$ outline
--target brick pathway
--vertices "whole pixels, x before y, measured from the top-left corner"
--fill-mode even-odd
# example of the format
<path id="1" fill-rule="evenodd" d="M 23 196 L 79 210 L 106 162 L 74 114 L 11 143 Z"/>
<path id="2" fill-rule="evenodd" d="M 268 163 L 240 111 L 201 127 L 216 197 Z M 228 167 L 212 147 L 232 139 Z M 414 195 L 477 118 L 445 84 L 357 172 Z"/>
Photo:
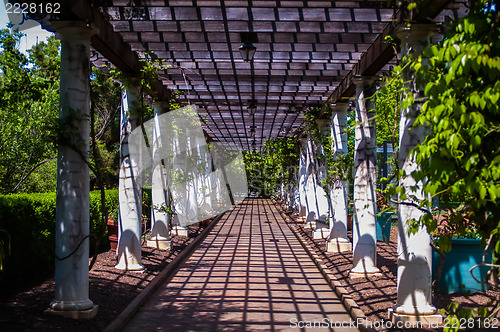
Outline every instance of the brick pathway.
<path id="1" fill-rule="evenodd" d="M 335 294 L 274 207 L 265 199 L 248 199 L 225 215 L 170 281 L 159 289 L 126 327 L 125 331 L 232 331 L 358 331 L 353 329 L 335 327 L 342 323 L 349 324 L 352 320 Z M 303 325 L 316 325 L 316 328 L 298 328 Z"/>

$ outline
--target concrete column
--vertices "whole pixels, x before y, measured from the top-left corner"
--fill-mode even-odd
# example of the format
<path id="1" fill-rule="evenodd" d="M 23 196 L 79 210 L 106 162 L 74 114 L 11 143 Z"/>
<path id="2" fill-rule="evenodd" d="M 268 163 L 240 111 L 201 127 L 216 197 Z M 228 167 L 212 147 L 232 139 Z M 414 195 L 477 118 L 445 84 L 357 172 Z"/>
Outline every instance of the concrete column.
<path id="1" fill-rule="evenodd" d="M 348 202 L 348 181 L 343 179 L 339 179 L 335 181 L 331 190 L 332 217 L 329 226 L 329 237 L 326 242 L 326 250 L 330 252 L 352 251 L 352 245 L 347 236 Z M 333 108 L 331 129 L 332 143 L 332 151 L 335 157 L 346 156 L 348 151 L 347 142 L 347 111 L 349 107 L 349 103 L 337 103 Z"/>
<path id="2" fill-rule="evenodd" d="M 162 126 L 161 116 L 167 112 L 168 104 L 160 102 L 154 102 L 154 121 L 152 147 L 152 160 L 153 164 L 152 183 L 152 198 L 151 215 L 152 223 L 151 236 L 147 243 L 149 247 L 166 250 L 170 250 L 172 245 L 170 233 L 170 216 L 165 211 L 161 211 L 160 208 L 170 206 L 170 195 L 168 187 L 167 171 L 169 168 L 170 159 L 167 155 L 168 148 L 164 138 L 162 137 L 166 134 L 162 132 L 166 126 Z"/>
<path id="3" fill-rule="evenodd" d="M 141 225 L 142 207 L 142 177 L 140 173 L 141 162 L 140 151 L 131 156 L 129 142 L 130 136 L 134 129 L 139 128 L 141 119 L 139 114 L 140 98 L 140 91 L 136 83 L 131 81 L 126 86 L 122 91 L 121 119 L 120 136 L 120 158 L 119 183 L 119 237 L 117 251 L 118 264 L 114 267 L 121 270 L 138 271 L 143 271 L 144 267 L 141 263 L 141 241 L 142 229 Z"/>
<path id="4" fill-rule="evenodd" d="M 398 209 L 399 218 L 398 231 L 398 279 L 397 302 L 393 308 L 392 317 L 395 321 L 418 321 L 435 323 L 441 321 L 441 316 L 436 314 L 436 309 L 431 303 L 432 290 L 431 286 L 432 280 L 432 250 L 430 244 L 431 239 L 425 227 L 421 227 L 416 234 L 408 236 L 408 220 L 419 220 L 423 214 L 419 209 L 409 205 L 399 204 Z M 399 167 L 408 176 L 401 179 L 399 185 L 406 190 L 407 198 L 401 201 L 418 204 L 424 198 L 423 189 L 423 183 L 414 181 L 410 174 L 419 168 L 409 153 L 414 147 L 422 142 L 425 138 L 427 130 L 422 127 L 413 127 L 414 122 L 421 110 L 423 94 L 423 86 L 418 85 L 411 72 L 407 71 L 403 73 L 404 82 L 407 82 L 406 86 L 414 95 L 416 102 L 409 108 L 402 110 L 400 122 L 400 136 Z M 400 40 L 403 55 L 412 54 L 416 56 L 420 55 L 434 33 L 435 25 L 417 24 L 410 26 L 398 26 L 397 35 Z"/>
<path id="5" fill-rule="evenodd" d="M 313 147 L 312 142 L 310 137 L 308 136 L 306 140 L 305 147 L 306 172 L 305 183 L 306 214 L 306 222 L 303 227 L 315 229 L 316 227 L 316 221 L 319 217 L 317 201 L 316 187 L 315 162 L 313 155 Z"/>
<path id="6" fill-rule="evenodd" d="M 90 105 L 89 74 L 90 37 L 93 32 L 84 22 L 52 22 L 61 38 L 61 50 L 60 109 L 59 117 L 62 123 L 66 125 L 59 136 L 58 158 L 56 216 L 56 227 L 55 298 L 46 312 L 73 318 L 92 318 L 97 312 L 97 308 L 89 298 L 89 281 L 88 276 L 89 254 L 89 177 L 88 158 L 90 129 L 89 124 Z"/>
<path id="7" fill-rule="evenodd" d="M 376 91 L 374 84 L 376 77 L 357 77 L 353 79 L 356 86 L 356 107 L 355 146 L 354 165 L 355 169 L 354 180 L 354 205 L 353 228 L 353 263 L 354 267 L 351 271 L 351 277 L 365 276 L 380 273 L 376 261 L 376 193 L 375 191 L 377 183 L 376 164 L 376 130 L 374 116 L 375 103 L 372 97 Z"/>
<path id="8" fill-rule="evenodd" d="M 190 167 L 188 160 L 188 154 L 191 155 L 191 149 L 189 143 L 189 133 L 186 132 L 188 128 L 184 128 L 183 134 L 179 133 L 174 137 L 173 148 L 173 160 L 172 162 L 173 176 L 178 178 L 171 181 L 173 185 L 171 189 L 174 196 L 174 204 L 177 215 L 174 217 L 172 231 L 172 235 L 183 236 L 187 237 L 189 233 L 187 225 L 191 223 L 189 217 L 192 211 L 193 195 L 192 189 L 186 180 L 189 175 Z"/>
<path id="9" fill-rule="evenodd" d="M 307 147 L 306 148 L 307 138 L 299 138 L 300 147 L 299 152 L 299 163 L 298 186 L 298 195 L 299 197 L 298 202 L 299 220 L 305 223 L 307 215 L 307 197 L 306 193 L 307 171 L 307 151 L 306 153 Z"/>
<path id="10" fill-rule="evenodd" d="M 202 210 L 210 214 L 214 209 L 213 207 L 214 203 L 212 199 L 212 176 L 211 178 L 212 170 L 212 157 L 208 146 L 205 141 L 200 142 L 199 148 L 202 154 L 204 169 L 204 173 L 202 177 L 202 181 L 203 185 L 202 190 L 202 198 L 203 196 L 202 205 Z"/>
<path id="11" fill-rule="evenodd" d="M 329 235 L 329 229 L 326 224 L 327 220 L 331 220 L 331 201 L 327 195 L 327 191 L 321 183 L 321 181 L 327 178 L 327 164 L 320 164 L 317 154 L 324 154 L 324 147 L 320 145 L 317 149 L 316 153 L 311 153 L 311 157 L 315 158 L 314 164 L 316 165 L 314 174 L 314 178 L 316 201 L 317 216 L 318 221 L 313 234 L 313 238 L 318 239 L 327 238 Z M 324 137 L 329 137 L 331 133 L 330 124 L 331 123 L 330 119 L 315 119 L 320 134 Z M 312 140 L 311 141 L 311 148 L 313 147 Z"/>

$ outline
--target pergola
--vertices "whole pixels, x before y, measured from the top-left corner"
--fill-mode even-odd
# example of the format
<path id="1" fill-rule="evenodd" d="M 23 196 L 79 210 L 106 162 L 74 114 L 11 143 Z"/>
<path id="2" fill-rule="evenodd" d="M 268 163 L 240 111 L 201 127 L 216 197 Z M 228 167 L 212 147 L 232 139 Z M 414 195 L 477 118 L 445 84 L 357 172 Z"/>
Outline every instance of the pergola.
<path id="1" fill-rule="evenodd" d="M 399 11 L 386 7 L 389 2 L 383 1 L 204 1 L 198 0 L 176 1 L 133 1 L 125 0 L 93 1 L 79 0 L 64 2 L 62 14 L 57 18 L 63 20 L 79 20 L 90 22 L 99 32 L 91 38 L 91 45 L 95 53 L 91 60 L 98 66 L 110 64 L 131 75 L 136 74 L 141 66 L 137 59 L 158 59 L 169 65 L 168 69 L 161 71 L 157 91 L 177 91 L 179 100 L 197 105 L 207 133 L 213 140 L 226 143 L 240 150 L 252 150 L 252 141 L 257 149 L 270 137 L 281 137 L 294 135 L 302 123 L 303 110 L 352 97 L 355 90 L 352 78 L 357 75 L 381 75 L 389 71 L 394 57 L 394 48 L 383 40 L 401 20 Z M 446 16 L 458 17 L 461 1 L 428 1 L 417 20 L 426 17 L 443 22 Z M 247 41 L 257 47 L 253 61 L 244 62 L 238 48 Z M 248 106 L 253 103 L 256 107 L 255 115 L 249 115 Z M 52 29 L 48 20 L 44 27 Z M 253 125 L 255 135 L 250 134 Z"/>
<path id="2" fill-rule="evenodd" d="M 59 312 L 92 311 L 93 304 L 88 298 L 88 244 L 80 246 L 88 235 L 88 167 L 82 158 L 88 151 L 88 105 L 89 60 L 98 66 L 113 65 L 128 77 L 138 77 L 144 61 L 161 60 L 170 66 L 159 70 L 159 79 L 151 83 L 153 99 L 168 102 L 174 90 L 180 92 L 179 99 L 197 107 L 205 132 L 212 141 L 219 142 L 231 149 L 250 150 L 260 148 L 268 138 L 296 135 L 301 129 L 304 109 L 332 106 L 334 110 L 332 119 L 324 119 L 320 130 L 330 129 L 338 154 L 348 153 L 345 130 L 348 100 L 356 95 L 356 128 L 354 197 L 356 214 L 352 248 L 347 237 L 347 183 L 342 183 L 332 190 L 333 203 L 326 200 L 327 194 L 318 184 L 318 175 L 310 171 L 314 156 L 310 138 L 301 138 L 302 149 L 298 183 L 293 201 L 317 217 L 335 211 L 329 230 L 331 244 L 339 250 L 353 250 L 353 275 L 375 275 L 380 272 L 376 266 L 375 214 L 376 161 L 374 126 L 368 118 L 375 79 L 391 69 L 398 46 L 384 42 L 386 35 L 401 40 L 401 54 L 419 54 L 436 28 L 428 25 L 403 25 L 405 12 L 385 7 L 386 1 L 248 1 L 158 0 L 144 1 L 112 0 L 106 1 L 62 0 L 61 13 L 39 18 L 45 28 L 60 33 L 62 45 L 61 66 L 61 118 L 72 120 L 72 136 L 59 145 L 56 250 L 57 256 L 63 257 L 77 247 L 70 260 L 56 264 L 56 299 L 51 308 Z M 394 313 L 401 319 L 439 319 L 431 302 L 430 271 L 431 251 L 428 234 L 425 229 L 408 236 L 406 220 L 420 217 L 418 208 L 403 204 L 399 208 L 400 251 L 398 258 L 402 273 L 398 275 L 398 302 Z M 120 214 L 125 211 L 130 215 L 129 242 L 140 233 L 140 185 L 135 182 L 135 166 L 130 163 L 126 137 L 137 123 L 129 111 L 138 96 L 137 87 L 129 83 L 122 97 L 122 126 L 120 184 Z M 448 18 L 462 17 L 466 10 L 464 1 L 431 0 L 419 3 L 419 12 L 410 19 L 418 23 L 443 22 Z M 410 172 L 416 168 L 407 153 L 425 136 L 422 130 L 410 130 L 418 109 L 409 109 L 402 112 L 399 161 L 401 170 Z M 126 246 L 120 257 L 123 269 L 140 268 L 140 242 L 137 238 L 134 245 Z M 244 61 L 240 53 L 240 46 L 251 43 L 256 49 L 253 61 Z M 400 181 L 401 187 L 417 192 L 420 185 L 409 178 Z M 155 107 L 156 115 L 164 111 L 163 106 L 158 102 Z M 134 251 L 138 251 L 139 262 L 134 262 Z M 410 88 L 419 93 L 420 89 L 414 83 Z M 161 193 L 166 183 L 157 182 Z M 253 115 L 248 110 L 249 106 L 257 107 Z M 153 197 L 155 187 L 153 170 Z"/>

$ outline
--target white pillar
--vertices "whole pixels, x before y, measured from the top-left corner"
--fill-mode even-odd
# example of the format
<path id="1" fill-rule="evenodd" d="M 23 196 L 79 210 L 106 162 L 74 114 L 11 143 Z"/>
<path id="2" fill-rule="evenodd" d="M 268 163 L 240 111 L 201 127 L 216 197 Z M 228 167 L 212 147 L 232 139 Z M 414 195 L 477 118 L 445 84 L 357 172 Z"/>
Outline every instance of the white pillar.
<path id="1" fill-rule="evenodd" d="M 324 155 L 324 147 L 318 144 L 316 153 L 311 153 L 311 157 L 315 158 L 314 164 L 316 165 L 313 180 L 314 179 L 316 200 L 317 218 L 319 222 L 316 223 L 316 227 L 313 233 L 313 238 L 318 239 L 327 238 L 329 235 L 329 229 L 326 224 L 327 220 L 331 220 L 331 201 L 327 194 L 327 190 L 321 182 L 327 178 L 327 165 L 318 160 L 319 154 Z M 331 123 L 330 119 L 316 119 L 315 121 L 318 127 L 321 137 L 329 137 L 331 134 L 330 123 Z M 311 141 L 311 148 L 313 147 L 312 140 Z"/>
<path id="2" fill-rule="evenodd" d="M 307 212 L 307 197 L 306 193 L 307 171 L 307 154 L 306 150 L 307 138 L 299 138 L 298 140 L 300 145 L 299 154 L 299 163 L 298 186 L 298 202 L 299 202 L 298 206 L 299 218 L 302 222 L 306 222 Z"/>
<path id="3" fill-rule="evenodd" d="M 432 275 L 431 271 L 432 263 L 432 250 L 430 244 L 431 239 L 425 227 L 421 227 L 415 235 L 408 235 L 408 221 L 413 219 L 418 221 L 423 214 L 419 209 L 409 205 L 399 204 L 398 209 L 399 218 L 398 229 L 398 256 L 397 302 L 393 308 L 392 319 L 401 321 L 410 320 L 428 322 L 437 322 L 441 321 L 441 316 L 436 314 L 436 309 L 432 304 Z M 400 187 L 405 189 L 407 197 L 404 201 L 417 204 L 424 199 L 423 190 L 423 183 L 414 181 L 410 174 L 419 168 L 416 163 L 408 154 L 411 150 L 425 139 L 426 129 L 422 127 L 413 127 L 414 122 L 420 111 L 422 104 L 421 99 L 424 95 L 422 86 L 418 86 L 411 72 L 404 72 L 404 82 L 409 82 L 405 86 L 412 91 L 416 101 L 411 108 L 403 109 L 400 122 L 400 138 L 399 167 L 408 176 L 400 180 Z M 435 25 L 416 24 L 411 26 L 401 26 L 397 28 L 397 35 L 401 42 L 402 53 L 406 56 L 410 52 L 415 56 L 420 55 L 435 31 Z M 409 197 L 414 195 L 414 199 Z"/>
<path id="4" fill-rule="evenodd" d="M 180 129 L 173 138 L 173 148 L 172 171 L 173 176 L 171 190 L 174 196 L 173 199 L 174 206 L 177 213 L 173 220 L 172 235 L 183 236 L 188 236 L 189 234 L 187 225 L 191 223 L 190 217 L 193 208 L 192 203 L 196 204 L 196 201 L 193 202 L 193 193 L 187 179 L 189 177 L 190 165 L 188 162 L 188 155 L 191 156 L 191 152 L 189 138 L 189 134 L 186 127 L 181 132 Z"/>
<path id="5" fill-rule="evenodd" d="M 348 183 L 347 179 L 337 179 L 333 185 L 331 192 L 332 213 L 332 217 L 330 221 L 330 234 L 325 245 L 328 252 L 335 252 L 352 251 L 352 245 L 347 236 L 348 202 Z M 347 142 L 347 111 L 349 107 L 349 103 L 337 103 L 333 108 L 331 129 L 332 143 L 332 152 L 335 157 L 342 157 L 346 156 L 348 151 Z"/>
<path id="6" fill-rule="evenodd" d="M 316 194 L 315 174 L 314 159 L 312 155 L 312 145 L 311 138 L 308 136 L 306 140 L 305 147 L 305 163 L 306 167 L 305 186 L 305 206 L 306 222 L 304 227 L 309 228 L 316 228 L 316 221 L 319 216 L 317 207 Z"/>
<path id="7" fill-rule="evenodd" d="M 213 193 L 212 186 L 213 188 L 212 177 L 212 157 L 208 146 L 205 141 L 199 143 L 199 147 L 202 154 L 204 170 L 204 173 L 202 177 L 203 186 L 202 189 L 202 195 L 203 199 L 202 208 L 204 212 L 210 213 L 214 211 Z"/>
<path id="8" fill-rule="evenodd" d="M 139 271 L 143 271 L 144 267 L 141 263 L 141 241 L 142 229 L 141 225 L 142 207 L 142 177 L 140 174 L 140 156 L 130 156 L 129 138 L 133 130 L 140 126 L 141 117 L 138 113 L 140 102 L 140 92 L 138 87 L 133 83 L 128 83 L 122 93 L 120 143 L 119 197 L 119 237 L 117 251 L 118 264 L 114 267 L 121 270 Z"/>
<path id="9" fill-rule="evenodd" d="M 359 77 L 352 79 L 356 85 L 356 106 L 355 147 L 354 164 L 355 168 L 354 181 L 354 196 L 353 237 L 353 267 L 350 277 L 366 276 L 380 273 L 376 261 L 376 184 L 376 130 L 374 116 L 375 101 L 371 98 L 375 92 L 375 88 L 374 83 L 376 78 L 372 77 Z"/>
<path id="10" fill-rule="evenodd" d="M 89 176 L 88 159 L 90 128 L 89 123 L 90 98 L 89 83 L 89 67 L 90 37 L 92 30 L 82 22 L 52 22 L 61 37 L 61 50 L 60 109 L 59 117 L 62 123 L 67 125 L 62 131 L 60 138 L 58 150 L 58 168 L 56 212 L 56 227 L 55 298 L 46 312 L 74 318 L 89 318 L 95 316 L 97 308 L 89 298 L 89 281 L 88 277 L 89 255 Z"/>
<path id="11" fill-rule="evenodd" d="M 170 215 L 165 211 L 161 211 L 160 207 L 170 207 L 170 199 L 168 187 L 167 172 L 171 158 L 167 154 L 168 147 L 163 137 L 166 133 L 161 133 L 166 126 L 162 126 L 161 116 L 166 113 L 168 106 L 166 103 L 156 101 L 154 104 L 154 121 L 152 147 L 152 159 L 153 163 L 152 184 L 152 196 L 151 217 L 152 221 L 151 236 L 147 243 L 149 247 L 166 250 L 170 250 L 172 245 L 170 233 Z"/>

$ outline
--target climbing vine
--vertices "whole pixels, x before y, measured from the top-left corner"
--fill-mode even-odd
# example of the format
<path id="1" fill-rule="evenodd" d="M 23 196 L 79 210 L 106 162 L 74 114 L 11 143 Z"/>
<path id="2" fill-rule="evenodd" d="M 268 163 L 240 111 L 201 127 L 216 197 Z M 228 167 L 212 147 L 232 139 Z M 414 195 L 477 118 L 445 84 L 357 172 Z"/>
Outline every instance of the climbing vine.
<path id="1" fill-rule="evenodd" d="M 315 120 L 321 118 L 331 119 L 332 115 L 332 111 L 329 107 L 322 114 L 319 109 L 310 109 L 305 112 L 304 116 L 304 120 L 306 124 L 305 131 L 309 135 L 312 140 L 314 149 L 313 150 L 314 159 L 316 163 L 315 168 L 317 172 L 321 170 L 320 174 L 322 175 L 318 183 L 325 191 L 328 197 L 335 183 L 339 181 L 348 181 L 350 172 L 353 166 L 353 153 L 344 154 L 335 152 L 333 148 L 334 143 L 329 131 L 321 131 Z M 353 124 L 352 121 L 348 121 L 347 131 L 353 130 L 348 126 Z"/>
<path id="2" fill-rule="evenodd" d="M 425 225 L 431 234 L 439 234 L 438 245 L 444 251 L 451 250 L 451 237 L 470 237 L 472 230 L 498 258 L 500 254 L 500 200 L 500 109 L 498 103 L 500 96 L 500 17 L 498 11 L 498 1 L 473 1 L 468 15 L 451 23 L 442 42 L 426 48 L 421 56 L 406 63 L 417 79 L 417 85 L 424 86 L 425 101 L 415 125 L 428 127 L 430 132 L 423 143 L 416 147 L 412 153 L 421 169 L 410 174 L 417 181 L 423 181 L 425 194 L 430 198 L 420 202 L 419 208 L 426 212 L 422 219 L 411 221 L 410 232 L 415 232 L 420 225 Z M 475 317 L 486 318 L 496 317 L 500 309 L 500 302 L 498 299 L 488 307 L 466 310 L 453 304 L 449 307 L 451 319 Z M 439 225 L 430 208 L 437 198 L 442 209 L 446 211 L 446 223 Z M 494 266 L 491 287 L 498 287 L 498 266 Z M 414 96 L 408 92 L 401 106 L 406 107 L 414 102 Z M 455 201 L 462 202 L 457 207 L 453 205 Z"/>

